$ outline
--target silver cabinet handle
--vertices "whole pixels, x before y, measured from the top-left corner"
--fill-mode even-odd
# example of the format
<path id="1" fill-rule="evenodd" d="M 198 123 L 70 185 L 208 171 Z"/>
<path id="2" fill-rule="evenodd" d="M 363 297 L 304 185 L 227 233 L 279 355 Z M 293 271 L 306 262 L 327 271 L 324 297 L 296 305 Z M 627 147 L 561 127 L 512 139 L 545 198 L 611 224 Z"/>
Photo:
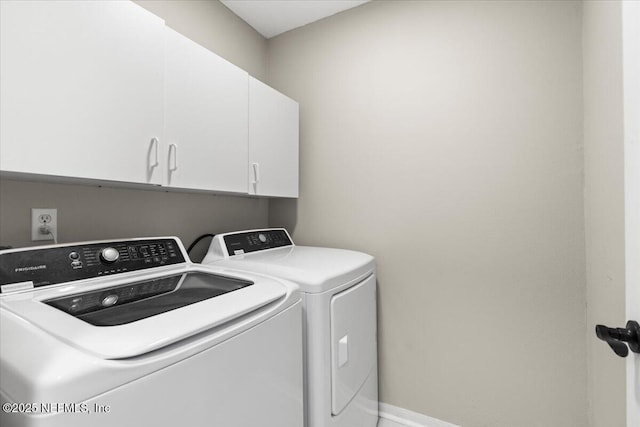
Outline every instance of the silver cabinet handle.
<path id="1" fill-rule="evenodd" d="M 155 147 L 155 161 L 152 165 L 151 163 L 149 168 L 152 169 L 158 166 L 159 164 L 159 142 L 158 138 L 154 137 L 151 140 L 150 146 L 150 150 Z"/>
<path id="2" fill-rule="evenodd" d="M 176 144 L 170 144 L 169 147 L 169 160 L 170 164 L 169 169 L 170 171 L 174 171 L 178 169 L 178 165 L 177 150 L 178 148 Z M 173 166 L 171 166 L 171 159 L 173 158 Z M 173 152 L 173 156 L 172 155 Z"/>
<path id="3" fill-rule="evenodd" d="M 259 163 L 252 163 L 252 165 L 254 173 L 254 181 L 251 183 L 254 184 L 258 184 L 259 180 Z"/>

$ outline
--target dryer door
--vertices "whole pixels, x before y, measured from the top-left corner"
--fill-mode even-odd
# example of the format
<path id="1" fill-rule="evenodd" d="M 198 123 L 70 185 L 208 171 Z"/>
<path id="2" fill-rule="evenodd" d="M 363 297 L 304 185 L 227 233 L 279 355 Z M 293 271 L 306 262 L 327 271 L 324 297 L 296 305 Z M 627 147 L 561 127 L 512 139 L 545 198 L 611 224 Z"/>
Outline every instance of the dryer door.
<path id="1" fill-rule="evenodd" d="M 376 306 L 376 284 L 375 273 L 357 285 L 331 297 L 331 361 L 332 413 L 337 416 L 351 400 L 371 373 L 373 369 L 377 369 Z"/>

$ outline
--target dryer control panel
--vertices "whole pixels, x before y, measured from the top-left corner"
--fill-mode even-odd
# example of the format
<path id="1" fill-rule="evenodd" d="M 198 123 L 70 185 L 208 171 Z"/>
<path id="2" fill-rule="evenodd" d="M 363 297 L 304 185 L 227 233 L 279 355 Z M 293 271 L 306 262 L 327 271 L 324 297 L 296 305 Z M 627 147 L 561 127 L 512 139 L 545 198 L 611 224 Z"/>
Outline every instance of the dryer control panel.
<path id="1" fill-rule="evenodd" d="M 289 246 L 293 244 L 288 234 L 285 229 L 266 229 L 262 230 L 254 230 L 246 232 L 234 233 L 226 234 L 222 236 L 228 253 L 231 256 L 236 255 L 285 246 Z"/>
<path id="2" fill-rule="evenodd" d="M 91 243 L 83 243 L 16 250 L 1 251 L 0 256 L 0 292 L 5 293 L 9 291 L 50 285 L 158 267 L 187 262 L 180 246 L 176 238 L 161 238 L 159 239 L 145 239 L 121 241 L 106 241 Z"/>

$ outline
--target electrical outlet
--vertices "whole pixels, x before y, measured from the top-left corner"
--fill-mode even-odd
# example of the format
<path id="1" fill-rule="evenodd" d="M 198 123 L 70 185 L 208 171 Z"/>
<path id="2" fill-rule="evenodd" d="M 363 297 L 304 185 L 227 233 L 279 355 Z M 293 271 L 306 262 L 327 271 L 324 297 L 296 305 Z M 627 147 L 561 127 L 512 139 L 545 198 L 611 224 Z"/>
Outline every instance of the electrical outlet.
<path id="1" fill-rule="evenodd" d="M 57 236 L 57 209 L 31 208 L 31 219 L 32 241 L 47 240 L 54 240 L 53 235 L 42 231 L 45 226 L 55 235 Z"/>

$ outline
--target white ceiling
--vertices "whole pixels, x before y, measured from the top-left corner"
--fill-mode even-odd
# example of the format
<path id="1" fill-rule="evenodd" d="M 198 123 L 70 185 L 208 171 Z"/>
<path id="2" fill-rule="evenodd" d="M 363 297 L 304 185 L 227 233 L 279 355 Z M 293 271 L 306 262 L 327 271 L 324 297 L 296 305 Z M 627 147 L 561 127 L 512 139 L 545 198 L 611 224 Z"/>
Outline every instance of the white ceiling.
<path id="1" fill-rule="evenodd" d="M 370 0 L 221 0 L 222 3 L 266 38 L 270 38 L 287 31 L 319 20 L 337 13 L 360 5 Z"/>

